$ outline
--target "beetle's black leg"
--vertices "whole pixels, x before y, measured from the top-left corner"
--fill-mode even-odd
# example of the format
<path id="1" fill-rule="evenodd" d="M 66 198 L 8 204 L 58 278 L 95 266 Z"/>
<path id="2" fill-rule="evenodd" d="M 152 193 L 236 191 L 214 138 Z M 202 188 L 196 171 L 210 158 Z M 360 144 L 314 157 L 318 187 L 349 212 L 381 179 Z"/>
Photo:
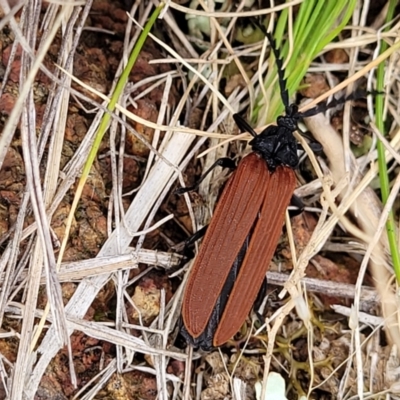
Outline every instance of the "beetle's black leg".
<path id="1" fill-rule="evenodd" d="M 263 318 L 259 313 L 257 310 L 260 308 L 263 302 L 267 292 L 267 279 L 268 278 L 264 277 L 263 282 L 253 306 L 253 309 L 256 315 L 260 322 L 261 323 L 263 323 Z"/>
<path id="2" fill-rule="evenodd" d="M 298 196 L 294 195 L 293 195 L 291 199 L 291 205 L 296 208 L 295 209 L 289 210 L 289 214 L 290 218 L 294 217 L 301 214 L 304 210 L 304 204 L 300 198 Z"/>
<path id="3" fill-rule="evenodd" d="M 177 252 L 183 252 L 183 254 L 185 258 L 185 260 L 194 258 L 194 253 L 191 248 L 192 245 L 198 240 L 204 236 L 206 231 L 208 227 L 208 225 L 206 225 L 182 242 L 172 247 L 173 250 Z"/>
<path id="4" fill-rule="evenodd" d="M 313 140 L 308 143 L 308 144 L 313 153 L 318 154 L 320 154 L 323 150 L 322 144 L 315 140 Z M 298 144 L 297 147 L 298 150 L 304 150 L 303 146 L 300 144 Z"/>
<path id="5" fill-rule="evenodd" d="M 185 241 L 185 247 L 189 246 L 193 244 L 198 240 L 204 236 L 208 227 L 208 224 L 200 229 L 187 239 Z"/>
<path id="6" fill-rule="evenodd" d="M 233 169 L 236 167 L 235 161 L 230 158 L 226 157 L 216 160 L 214 163 L 199 179 L 195 184 L 189 187 L 177 189 L 174 194 L 178 194 L 178 195 L 186 193 L 193 190 L 197 189 L 201 183 L 206 177 L 215 167 L 220 166 L 224 168 L 228 168 Z"/>
<path id="7" fill-rule="evenodd" d="M 237 125 L 243 133 L 245 131 L 249 133 L 254 137 L 258 136 L 256 132 L 254 130 L 244 118 L 240 115 L 236 113 L 232 115 Z"/>
<path id="8" fill-rule="evenodd" d="M 311 136 L 310 132 L 304 132 L 299 129 L 298 130 L 298 131 L 302 137 L 304 137 L 308 142 L 308 144 L 312 151 L 317 154 L 322 153 L 323 149 L 323 146 Z M 304 150 L 300 143 L 297 146 L 298 150 Z"/>

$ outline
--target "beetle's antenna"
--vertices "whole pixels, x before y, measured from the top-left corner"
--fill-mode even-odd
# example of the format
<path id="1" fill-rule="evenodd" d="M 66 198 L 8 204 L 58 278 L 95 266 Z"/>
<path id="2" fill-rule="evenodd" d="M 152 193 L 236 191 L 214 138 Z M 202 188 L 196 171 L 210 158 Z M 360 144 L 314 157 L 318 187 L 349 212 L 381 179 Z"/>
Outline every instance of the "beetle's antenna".
<path id="1" fill-rule="evenodd" d="M 284 75 L 283 64 L 282 60 L 277 50 L 275 41 L 271 34 L 269 32 L 265 32 L 266 35 L 271 45 L 271 48 L 275 56 L 276 60 L 277 70 L 280 89 L 282 101 L 285 107 L 286 112 L 288 111 L 289 103 L 289 96 L 287 87 L 287 83 Z"/>
<path id="2" fill-rule="evenodd" d="M 310 109 L 306 111 L 297 113 L 298 117 L 303 118 L 313 116 L 317 114 L 326 112 L 327 110 L 338 106 L 350 101 L 361 99 L 365 98 L 368 95 L 374 95 L 385 94 L 381 92 L 368 92 L 364 90 L 360 90 L 354 92 L 347 96 L 344 95 L 338 98 L 334 98 L 327 103 L 321 103 Z"/>
<path id="3" fill-rule="evenodd" d="M 288 115 L 289 112 L 289 96 L 287 86 L 287 82 L 284 73 L 283 62 L 277 49 L 277 46 L 275 40 L 272 35 L 272 34 L 268 32 L 262 24 L 259 24 L 252 21 L 253 24 L 261 29 L 268 39 L 270 43 L 272 51 L 275 57 L 276 61 L 278 77 L 281 95 L 282 101 L 285 107 L 285 110 Z"/>

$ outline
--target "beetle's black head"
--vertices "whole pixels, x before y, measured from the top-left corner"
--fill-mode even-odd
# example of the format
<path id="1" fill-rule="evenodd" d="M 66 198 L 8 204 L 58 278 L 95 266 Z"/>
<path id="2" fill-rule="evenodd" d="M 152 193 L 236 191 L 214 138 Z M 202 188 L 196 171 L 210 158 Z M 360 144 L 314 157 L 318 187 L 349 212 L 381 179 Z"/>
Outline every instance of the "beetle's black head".
<path id="1" fill-rule="evenodd" d="M 282 127 L 289 130 L 293 133 L 297 128 L 298 123 L 300 118 L 296 116 L 293 117 L 289 116 L 285 115 L 287 116 L 279 116 L 277 119 L 277 123 L 278 127 Z"/>
<path id="2" fill-rule="evenodd" d="M 295 104 L 289 104 L 286 108 L 285 113 L 286 111 L 286 116 L 279 116 L 277 120 L 277 125 L 281 127 L 283 127 L 292 131 L 293 132 L 297 129 L 299 120 L 300 120 L 300 115 L 298 112 L 298 106 Z"/>
<path id="3" fill-rule="evenodd" d="M 298 107 L 296 104 L 292 103 L 285 107 L 285 111 L 286 117 L 291 118 L 297 119 L 298 120 L 299 113 L 298 111 Z"/>

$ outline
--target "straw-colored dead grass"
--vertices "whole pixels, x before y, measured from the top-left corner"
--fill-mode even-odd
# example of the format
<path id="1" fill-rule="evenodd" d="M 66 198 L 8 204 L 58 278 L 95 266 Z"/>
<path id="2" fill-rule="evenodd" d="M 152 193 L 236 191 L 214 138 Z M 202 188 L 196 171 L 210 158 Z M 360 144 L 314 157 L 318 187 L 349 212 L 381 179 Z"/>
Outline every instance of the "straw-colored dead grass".
<path id="1" fill-rule="evenodd" d="M 257 75 L 252 76 L 262 45 L 231 47 L 230 36 L 241 17 L 270 14 L 288 6 L 292 12 L 299 0 L 270 9 L 250 11 L 239 1 L 234 8 L 212 13 L 201 0 L 203 11 L 189 9 L 187 4 L 168 2 L 159 25 L 159 35 L 145 46 L 119 104 L 80 201 L 61 269 L 56 271 L 56 259 L 77 180 L 85 162 L 110 94 L 139 32 L 136 21 L 143 27 L 153 5 L 136 0 L 128 18 L 117 2 L 59 2 L 14 4 L 1 0 L 2 13 L 0 43 L 3 81 L 0 90 L 0 239 L 1 243 L 0 346 L 0 397 L 14 399 L 50 398 L 152 398 L 252 399 L 273 380 L 283 376 L 290 398 L 302 395 L 312 398 L 398 398 L 399 340 L 397 287 L 393 274 L 384 227 L 388 212 L 395 205 L 399 184 L 397 169 L 399 145 L 399 86 L 398 53 L 392 53 L 387 60 L 386 108 L 389 134 L 384 142 L 391 168 L 392 194 L 384 209 L 374 188 L 377 175 L 375 141 L 370 151 L 356 158 L 351 150 L 349 136 L 356 126 L 352 114 L 374 117 L 372 108 L 354 111 L 350 102 L 343 108 L 340 136 L 323 114 L 307 119 L 304 123 L 324 148 L 324 156 L 315 156 L 300 136 L 314 172 L 298 175 L 300 184 L 295 193 L 306 201 L 306 214 L 286 222 L 286 229 L 268 278 L 271 289 L 266 304 L 264 325 L 249 318 L 234 341 L 207 355 L 200 354 L 177 340 L 182 292 L 190 263 L 183 267 L 181 255 L 170 249 L 208 221 L 228 172 L 219 170 L 203 181 L 197 194 L 175 197 L 171 190 L 194 179 L 222 155 L 242 156 L 245 150 L 234 127 L 231 113 L 246 109 L 262 91 Z M 312 64 L 309 74 L 322 74 L 334 91 L 345 89 L 361 76 L 373 81 L 378 35 L 392 45 L 399 36 L 399 23 L 381 35 L 385 7 L 374 17 L 364 1 L 361 17 L 354 15 L 357 26 L 349 26 L 350 35 L 326 47 L 332 57 L 337 49 L 346 50 L 345 62 L 323 62 L 321 57 Z M 192 41 L 183 30 L 183 14 L 210 16 L 211 36 Z M 374 124 L 363 123 L 359 129 L 380 135 Z M 337 70 L 349 78 L 336 87 Z M 208 154 L 200 159 L 195 157 L 206 149 Z"/>

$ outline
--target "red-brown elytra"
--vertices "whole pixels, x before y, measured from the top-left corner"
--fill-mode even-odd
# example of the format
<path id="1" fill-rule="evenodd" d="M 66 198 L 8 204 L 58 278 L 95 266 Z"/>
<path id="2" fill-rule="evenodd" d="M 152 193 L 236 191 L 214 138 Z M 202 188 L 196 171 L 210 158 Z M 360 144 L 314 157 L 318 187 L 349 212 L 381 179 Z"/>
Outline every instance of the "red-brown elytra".
<path id="1" fill-rule="evenodd" d="M 324 109 L 317 107 L 302 113 L 298 112 L 297 106 L 289 103 L 289 98 L 280 58 L 272 36 L 266 32 L 276 59 L 282 100 L 285 107 L 285 115 L 277 118 L 277 125 L 268 127 L 258 135 L 238 113 L 233 116 L 238 126 L 251 134 L 253 138 L 250 142 L 253 151 L 242 159 L 227 183 L 219 199 L 212 219 L 208 227 L 199 252 L 190 273 L 183 297 L 182 316 L 183 322 L 182 333 L 188 343 L 206 350 L 223 344 L 238 332 L 250 311 L 259 292 L 277 245 L 283 226 L 285 211 L 291 200 L 296 184 L 294 169 L 299 164 L 298 145 L 293 135 L 301 118 L 319 113 Z M 214 165 L 220 165 L 224 163 L 218 162 Z"/>

